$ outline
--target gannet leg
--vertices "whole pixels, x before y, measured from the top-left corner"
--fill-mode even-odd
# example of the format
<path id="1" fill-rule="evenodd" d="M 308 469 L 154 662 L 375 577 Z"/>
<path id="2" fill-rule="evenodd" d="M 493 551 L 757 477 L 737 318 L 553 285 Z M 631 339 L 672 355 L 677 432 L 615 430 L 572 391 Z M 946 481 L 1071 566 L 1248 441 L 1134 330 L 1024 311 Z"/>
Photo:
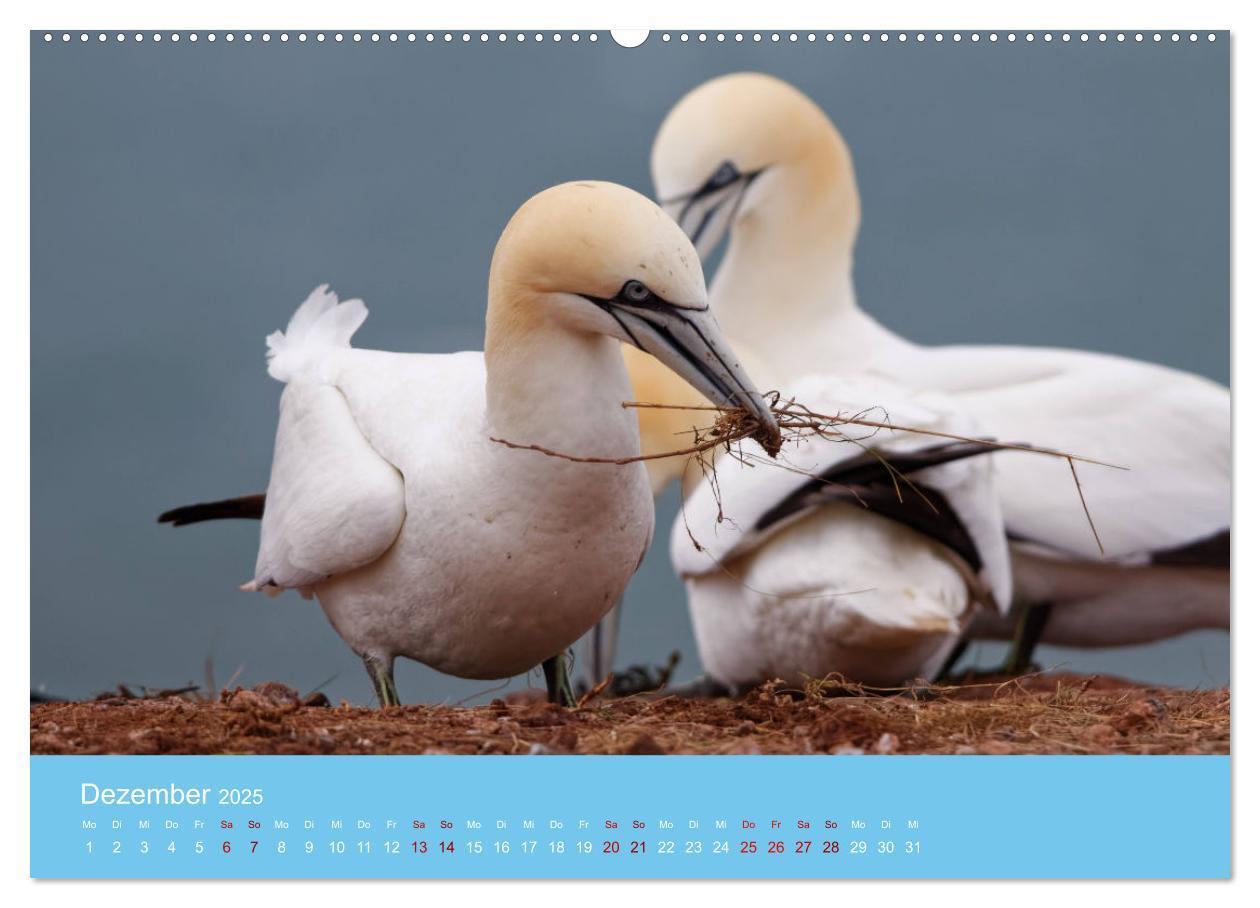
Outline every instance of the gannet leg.
<path id="1" fill-rule="evenodd" d="M 1020 615 L 1010 649 L 1001 670 L 1003 674 L 1023 675 L 1033 668 L 1032 656 L 1040 640 L 1050 615 L 1050 603 L 1034 602 L 1026 606 Z"/>
<path id="2" fill-rule="evenodd" d="M 368 655 L 363 657 L 363 661 L 373 684 L 381 708 L 402 705 L 395 686 L 393 675 L 393 658 L 383 659 Z"/>
<path id="3" fill-rule="evenodd" d="M 936 673 L 935 680 L 939 682 L 949 677 L 956 666 L 960 662 L 970 645 L 971 640 L 964 636 L 957 641 L 941 667 Z"/>
<path id="4" fill-rule="evenodd" d="M 547 686 L 548 701 L 571 707 L 577 705 L 569 679 L 567 665 L 568 651 L 543 661 L 542 666 Z"/>

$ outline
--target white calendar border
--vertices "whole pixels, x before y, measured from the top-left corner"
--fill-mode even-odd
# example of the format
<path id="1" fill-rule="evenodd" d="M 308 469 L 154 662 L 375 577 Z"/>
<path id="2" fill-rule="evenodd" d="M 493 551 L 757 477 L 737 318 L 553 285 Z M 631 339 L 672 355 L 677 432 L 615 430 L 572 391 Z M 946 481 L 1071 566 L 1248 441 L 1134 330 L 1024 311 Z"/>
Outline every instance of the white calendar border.
<path id="1" fill-rule="evenodd" d="M 736 30 L 777 28 L 922 29 L 1234 29 L 1234 160 L 1260 162 L 1257 126 L 1260 33 L 1246 4 L 1203 0 L 1192 4 L 1164 2 L 1108 6 L 1093 0 L 1055 0 L 1038 10 L 993 0 L 871 2 L 861 7 L 804 0 L 775 0 L 773 4 L 692 3 L 664 0 L 592 4 L 587 0 L 536 0 L 526 9 L 521 2 L 464 2 L 431 9 L 374 0 L 261 4 L 244 0 L 217 0 L 212 9 L 154 1 L 110 3 L 72 1 L 4 10 L 3 50 L 5 142 L 1 143 L 6 207 L 1 245 L 10 300 L 29 299 L 29 28 L 153 29 L 264 28 L 341 24 L 362 28 L 419 26 L 436 29 L 561 28 L 606 31 L 609 26 Z M 1252 888 L 1260 874 L 1242 858 L 1255 843 L 1249 818 L 1257 811 L 1256 782 L 1235 771 L 1235 885 L 1191 893 L 1187 883 L 1067 884 L 862 882 L 830 883 L 653 883 L 616 887 L 601 883 L 428 883 L 423 893 L 392 892 L 401 882 L 341 883 L 309 882 L 190 885 L 184 883 L 32 884 L 28 881 L 29 843 L 22 807 L 29 809 L 28 769 L 29 735 L 25 714 L 29 675 L 29 559 L 29 311 L 13 305 L 8 329 L 0 334 L 0 398 L 8 436 L 24 435 L 20 448 L 12 439 L 0 452 L 6 507 L 0 538 L 7 592 L 8 652 L 0 667 L 11 709 L 4 724 L 4 817 L 0 830 L 6 889 L 24 887 L 19 897 L 50 905 L 93 903 L 93 907 L 172 898 L 191 908 L 249 895 L 274 899 L 284 887 L 298 887 L 310 905 L 339 904 L 366 886 L 382 897 L 508 899 L 522 905 L 589 898 L 610 906 L 638 905 L 645 900 L 712 898 L 714 886 L 730 905 L 785 899 L 907 899 L 975 905 L 982 900 L 1015 899 L 1029 906 L 1139 898 L 1147 904 L 1177 903 L 1205 896 L 1215 902 L 1238 902 Z M 1260 266 L 1253 255 L 1237 255 L 1234 267 L 1234 298 L 1251 302 L 1234 309 L 1234 351 L 1249 353 L 1259 346 Z M 1260 443 L 1252 398 L 1260 382 L 1257 356 L 1235 357 L 1232 387 L 1250 417 L 1236 424 L 1236 463 L 1260 463 Z M 1243 165 L 1234 169 L 1235 250 L 1260 249 L 1260 178 Z M 1244 704 L 1234 715 L 1234 754 L 1250 754 L 1258 747 L 1254 711 L 1245 708 L 1257 686 L 1248 661 L 1230 661 L 1235 703 Z M 1237 552 L 1256 551 L 1254 526 L 1260 483 L 1241 471 L 1235 475 Z M 1260 600 L 1255 566 L 1244 558 L 1235 561 L 1233 578 L 1236 603 Z M 1233 641 L 1254 632 L 1246 607 L 1234 614 Z"/>

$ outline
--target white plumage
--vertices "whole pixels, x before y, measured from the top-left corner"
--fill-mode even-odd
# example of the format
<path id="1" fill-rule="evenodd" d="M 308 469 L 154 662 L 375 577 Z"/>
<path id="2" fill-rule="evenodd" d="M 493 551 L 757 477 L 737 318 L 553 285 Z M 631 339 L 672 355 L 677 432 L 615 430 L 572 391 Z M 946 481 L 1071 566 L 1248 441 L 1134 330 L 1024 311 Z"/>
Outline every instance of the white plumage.
<path id="1" fill-rule="evenodd" d="M 1109 560 L 1126 559 L 1200 540 L 1230 525 L 1230 399 L 1227 389 L 1199 376 L 1118 356 L 1052 348 L 952 346 L 916 348 L 879 362 L 878 369 L 896 369 L 900 381 L 944 391 L 970 411 L 985 430 L 1008 440 L 1044 444 L 1122 466 L 1124 471 L 1078 462 L 1077 470 Z M 1036 542 L 1078 558 L 1097 559 L 1099 554 L 1068 471 L 1061 462 L 1008 452 L 995 455 L 1006 522 L 1014 537 Z"/>
<path id="2" fill-rule="evenodd" d="M 403 475 L 398 468 L 383 458 L 367 440 L 342 386 L 354 381 L 356 361 L 367 351 L 350 351 L 350 338 L 366 318 L 367 309 L 359 299 L 339 304 L 326 285 L 317 288 L 297 310 L 284 333 L 277 332 L 267 338 L 270 375 L 287 384 L 280 403 L 280 414 L 257 565 L 249 589 L 306 588 L 374 561 L 396 540 L 405 516 Z"/>
<path id="3" fill-rule="evenodd" d="M 1228 627 L 1228 567 L 1219 564 L 1143 567 L 1155 553 L 1190 546 L 1230 530 L 1230 401 L 1227 389 L 1196 375 L 1116 356 L 1048 348 L 979 346 L 924 347 L 905 340 L 877 323 L 856 305 L 851 271 L 859 220 L 858 191 L 847 146 L 822 111 L 792 86 L 759 74 L 736 74 L 707 82 L 680 100 L 663 124 L 653 149 L 653 173 L 659 197 L 680 200 L 670 208 L 701 248 L 712 248 L 729 228 L 730 244 L 713 281 L 711 297 L 731 340 L 748 348 L 763 366 L 756 377 L 766 387 L 781 388 L 810 373 L 883 377 L 904 388 L 946 393 L 990 437 L 1047 446 L 1125 466 L 1127 472 L 1078 463 L 1079 475 L 1107 555 L 1101 556 L 1064 463 L 1007 451 L 994 455 L 1001 506 L 1015 547 L 1015 601 L 1054 605 L 1044 639 L 1074 645 L 1134 643 L 1199 627 Z M 979 634 L 1010 635 L 1011 623 L 984 620 L 976 627 Z M 711 188 L 718 173 L 725 182 L 719 191 Z"/>
<path id="4" fill-rule="evenodd" d="M 651 536 L 652 522 L 642 468 L 581 465 L 493 444 L 485 419 L 485 358 L 476 352 L 441 355 L 402 354 L 349 348 L 347 326 L 360 324 L 367 312 L 357 300 L 335 306 L 336 298 L 321 288 L 298 310 L 283 342 L 273 334 L 271 370 L 286 379 L 254 585 L 307 588 L 315 591 L 331 622 L 357 653 L 386 661 L 402 655 L 462 677 L 495 678 L 521 673 L 562 650 L 604 614 L 628 580 Z M 614 406 L 592 416 L 607 441 L 625 451 L 633 445 L 632 424 L 615 406 L 629 391 L 612 370 L 592 377 Z M 563 552 L 572 570 L 557 570 L 554 553 Z"/>
<path id="5" fill-rule="evenodd" d="M 397 702 L 390 673 L 396 656 L 409 657 L 451 674 L 484 679 L 508 677 L 554 659 L 602 616 L 620 596 L 651 540 L 654 508 L 643 464 L 582 463 L 501 444 L 497 439 L 595 458 L 625 458 L 639 451 L 635 415 L 620 405 L 631 395 L 619 343 L 635 341 L 695 380 L 716 403 L 745 405 L 772 434 L 778 427 L 727 348 L 707 308 L 701 266 L 685 236 L 651 201 L 614 184 L 570 183 L 542 192 L 520 209 L 503 233 L 491 265 L 485 351 L 430 356 L 353 349 L 349 341 L 368 313 L 358 299 L 342 303 L 323 286 L 315 290 L 281 332 L 267 338 L 270 374 L 285 383 L 255 575 L 246 588 L 274 592 L 290 587 L 317 596 L 333 627 L 366 662 L 384 703 Z"/>
<path id="6" fill-rule="evenodd" d="M 853 426 L 850 433 L 861 443 L 839 443 L 814 436 L 781 452 L 782 466 L 749 466 L 733 455 L 719 459 L 712 484 L 698 482 L 674 525 L 670 549 L 675 568 L 686 583 L 692 619 L 704 667 L 711 676 L 734 687 L 774 677 L 792 681 L 838 672 L 851 679 L 878 685 L 894 685 L 934 674 L 979 606 L 1004 613 L 1011 595 L 1010 569 L 990 455 L 967 456 L 914 472 L 895 481 L 904 503 L 898 503 L 888 470 L 874 466 L 875 486 L 863 484 L 853 466 L 873 460 L 867 449 L 887 458 L 964 447 L 919 434 Z M 886 382 L 846 382 L 843 396 L 833 376 L 813 376 L 790 387 L 790 394 L 820 412 L 858 415 L 874 404 L 881 409 L 866 416 L 908 427 L 964 435 L 974 431 L 972 423 L 942 400 L 924 395 L 912 398 Z M 911 509 L 923 518 L 966 535 L 964 549 L 973 546 L 980 565 L 970 566 L 958 551 L 905 522 Z M 767 520 L 785 502 L 816 486 L 808 499 L 790 507 L 788 516 Z M 821 485 L 802 473 L 837 477 Z M 938 495 L 933 512 L 919 495 Z"/>

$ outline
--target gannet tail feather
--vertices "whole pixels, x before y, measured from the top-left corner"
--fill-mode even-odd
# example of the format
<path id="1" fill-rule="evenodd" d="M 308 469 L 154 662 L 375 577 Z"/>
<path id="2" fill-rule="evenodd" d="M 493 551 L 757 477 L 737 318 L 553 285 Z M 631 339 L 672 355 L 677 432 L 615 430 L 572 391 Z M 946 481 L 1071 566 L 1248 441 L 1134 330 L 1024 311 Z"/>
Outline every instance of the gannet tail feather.
<path id="1" fill-rule="evenodd" d="M 355 299 L 339 303 L 336 295 L 325 284 L 317 287 L 297 309 L 283 332 L 278 331 L 266 337 L 269 375 L 286 383 L 311 372 L 326 353 L 333 349 L 349 347 L 351 338 L 367 317 L 367 308 L 361 300 Z"/>
<path id="2" fill-rule="evenodd" d="M 179 507 L 166 511 L 158 517 L 158 523 L 169 523 L 176 527 L 207 521 L 226 519 L 262 519 L 265 503 L 265 494 L 254 494 L 218 501 L 201 503 Z"/>

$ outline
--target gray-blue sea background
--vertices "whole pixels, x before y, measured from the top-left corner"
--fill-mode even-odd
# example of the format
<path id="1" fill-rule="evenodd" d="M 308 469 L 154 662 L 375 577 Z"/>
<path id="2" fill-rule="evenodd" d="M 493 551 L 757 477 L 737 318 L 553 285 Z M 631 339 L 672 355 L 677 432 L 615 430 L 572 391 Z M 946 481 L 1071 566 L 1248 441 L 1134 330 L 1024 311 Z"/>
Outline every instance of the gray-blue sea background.
<path id="1" fill-rule="evenodd" d="M 61 696 L 85 696 L 120 683 L 154 688 L 201 682 L 209 659 L 219 683 L 276 680 L 361 703 L 372 699 L 365 672 L 313 603 L 292 594 L 273 600 L 235 590 L 253 571 L 258 524 L 226 521 L 176 531 L 153 521 L 168 506 L 265 489 L 280 386 L 265 374 L 263 341 L 318 282 L 366 301 L 372 311 L 356 345 L 429 353 L 481 348 L 487 261 L 503 224 L 521 202 L 544 186 L 578 177 L 614 180 L 651 194 L 647 155 L 658 123 L 681 93 L 717 74 L 754 68 L 789 79 L 819 101 L 849 140 L 864 200 L 855 281 L 864 308 L 920 343 L 984 342 L 1081 347 L 1151 360 L 1229 382 L 1229 39 L 1213 42 L 942 42 L 661 42 L 657 35 L 635 50 L 592 41 L 382 42 L 263 41 L 97 42 L 88 43 L 32 40 L 31 623 L 32 688 Z M 683 600 L 665 551 L 677 494 L 659 503 L 656 543 L 627 593 L 620 663 L 661 663 L 678 648 L 681 679 L 700 672 Z M 1207 631 L 1153 645 L 1096 652 L 1043 648 L 1040 663 L 1192 687 L 1229 682 L 1228 636 Z M 398 666 L 404 701 L 457 701 L 502 693 L 498 685 L 447 678 L 414 663 Z M 1002 653 L 990 646 L 969 661 L 992 662 Z"/>

